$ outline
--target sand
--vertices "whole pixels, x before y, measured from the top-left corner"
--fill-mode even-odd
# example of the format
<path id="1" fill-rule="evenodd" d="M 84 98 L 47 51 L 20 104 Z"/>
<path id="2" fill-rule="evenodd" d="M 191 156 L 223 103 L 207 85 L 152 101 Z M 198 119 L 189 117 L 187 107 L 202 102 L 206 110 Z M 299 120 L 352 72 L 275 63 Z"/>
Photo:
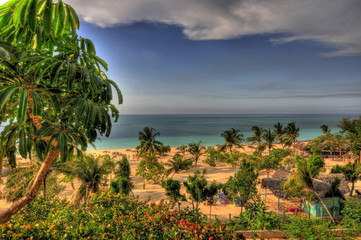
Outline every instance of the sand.
<path id="1" fill-rule="evenodd" d="M 142 177 L 136 175 L 136 168 L 140 161 L 141 160 L 136 158 L 136 153 L 135 149 L 111 149 L 109 150 L 88 150 L 87 153 L 98 155 L 108 154 L 111 156 L 115 156 L 115 161 L 120 159 L 120 154 L 125 154 L 129 160 L 131 168 L 131 179 L 135 186 L 133 190 L 134 194 L 143 200 L 150 197 L 151 201 L 158 202 L 162 200 L 168 201 L 168 199 L 163 188 L 158 184 L 154 184 L 150 182 L 146 182 Z M 217 167 L 212 167 L 202 161 L 206 158 L 203 155 L 198 162 L 199 170 L 203 172 L 204 168 L 207 172 L 206 179 L 210 182 L 214 180 L 218 183 L 225 183 L 229 177 L 234 175 L 238 169 L 238 168 L 225 163 L 217 163 Z M 231 215 L 231 217 L 239 215 L 241 211 L 241 207 L 235 207 L 234 204 L 220 204 L 218 200 L 217 202 L 212 208 L 212 221 L 216 217 L 222 221 L 228 220 Z M 193 166 L 191 169 L 174 175 L 173 178 L 182 182 L 186 180 L 189 174 L 191 176 L 196 169 Z M 328 173 L 335 164 L 343 165 L 347 163 L 340 159 L 331 160 L 333 159 L 326 159 L 326 173 Z M 74 191 L 70 184 L 65 184 L 66 188 L 59 196 L 63 198 L 69 198 Z M 171 159 L 177 151 L 177 148 L 172 148 L 170 153 L 160 159 L 164 163 Z M 244 149 L 237 149 L 248 154 L 252 154 L 256 146 L 244 146 Z M 7 203 L 5 199 L 0 199 L 0 211 L 5 209 L 11 205 L 11 203 Z M 200 206 L 200 211 L 208 215 L 209 216 L 210 207 L 202 204 Z M 266 171 L 260 171 L 259 178 L 261 179 L 266 177 Z M 191 202 L 182 202 L 182 208 L 187 206 L 191 208 Z M 361 190 L 360 180 L 356 185 L 356 189 Z M 75 188 L 81 184 L 76 180 L 74 183 Z M 182 193 L 186 194 L 184 186 L 182 187 Z M 26 160 L 23 160 L 22 164 L 26 164 Z M 188 152 L 185 157 L 190 157 Z M 145 188 L 142 187 L 145 182 Z"/>

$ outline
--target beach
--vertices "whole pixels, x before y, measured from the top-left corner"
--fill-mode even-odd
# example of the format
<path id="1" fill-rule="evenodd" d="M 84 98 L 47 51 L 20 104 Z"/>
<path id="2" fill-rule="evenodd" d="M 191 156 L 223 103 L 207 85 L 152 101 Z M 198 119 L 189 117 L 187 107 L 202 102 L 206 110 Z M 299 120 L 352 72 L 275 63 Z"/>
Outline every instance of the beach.
<path id="1" fill-rule="evenodd" d="M 117 162 L 123 154 L 128 157 L 131 168 L 131 179 L 134 184 L 133 194 L 143 200 L 148 199 L 152 202 L 168 201 L 168 197 L 165 195 L 165 191 L 159 184 L 155 184 L 151 182 L 147 182 L 141 177 L 136 175 L 136 170 L 137 166 L 141 160 L 136 157 L 136 149 L 105 149 L 103 150 L 87 150 L 86 154 L 92 154 L 96 156 L 108 154 Z M 239 167 L 233 167 L 226 163 L 217 163 L 216 167 L 209 166 L 208 164 L 204 163 L 205 156 L 203 154 L 198 162 L 198 169 L 197 169 L 193 165 L 190 170 L 181 172 L 174 175 L 173 178 L 181 182 L 186 181 L 188 176 L 193 174 L 195 170 L 200 170 L 201 171 L 206 170 L 207 174 L 205 176 L 208 182 L 215 181 L 218 183 L 225 183 L 229 177 L 234 175 L 237 171 Z M 220 204 L 218 200 L 215 205 L 212 206 L 212 220 L 216 217 L 222 221 L 226 221 L 231 217 L 239 215 L 241 211 L 241 207 L 235 207 L 233 203 L 225 204 Z M 324 160 L 326 161 L 325 173 L 329 173 L 330 169 L 337 164 L 342 165 L 348 163 L 342 159 L 336 159 L 328 158 Z M 65 190 L 60 193 L 59 197 L 69 199 L 74 191 L 70 183 L 61 183 L 66 186 Z M 164 163 L 165 163 L 173 157 L 176 152 L 178 152 L 177 148 L 171 148 L 171 151 L 159 159 Z M 252 154 L 256 146 L 243 145 L 244 149 L 238 148 L 238 151 L 248 154 Z M 209 216 L 210 207 L 202 203 L 200 206 L 200 211 Z M 5 209 L 11 205 L 11 203 L 7 203 L 5 199 L 0 199 L 0 211 Z M 259 179 L 268 177 L 265 171 L 260 171 L 259 175 Z M 182 203 L 181 207 L 192 207 L 190 201 Z M 75 189 L 81 184 L 75 179 L 74 184 Z M 23 166 L 27 164 L 28 160 L 21 160 L 20 162 Z M 186 194 L 185 188 L 182 183 L 181 193 Z M 361 185 L 359 181 L 356 185 L 356 189 L 361 189 Z M 270 206 L 269 211 L 278 211 L 274 207 Z M 259 188 L 260 195 L 263 196 L 263 191 Z M 190 157 L 190 153 L 186 153 L 186 157 Z M 114 174 L 108 178 L 114 178 Z M 267 150 L 263 153 L 266 154 Z"/>

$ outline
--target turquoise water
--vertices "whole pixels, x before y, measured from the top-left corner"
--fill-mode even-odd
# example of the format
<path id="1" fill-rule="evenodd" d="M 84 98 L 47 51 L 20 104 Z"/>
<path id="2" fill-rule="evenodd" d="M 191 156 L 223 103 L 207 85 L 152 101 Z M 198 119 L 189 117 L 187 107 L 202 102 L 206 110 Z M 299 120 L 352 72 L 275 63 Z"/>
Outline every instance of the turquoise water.
<path id="1" fill-rule="evenodd" d="M 202 145 L 207 146 L 222 144 L 224 140 L 220 135 L 226 130 L 233 128 L 239 129 L 245 138 L 252 134 L 251 127 L 256 125 L 263 128 L 272 128 L 276 122 L 281 122 L 285 127 L 289 122 L 296 121 L 296 126 L 300 127 L 300 135 L 297 140 L 302 141 L 312 139 L 322 134 L 320 126 L 324 124 L 329 125 L 333 132 L 339 131 L 337 125 L 343 117 L 349 117 L 352 119 L 358 117 L 354 115 L 122 115 L 117 123 L 114 123 L 110 138 L 102 138 L 95 143 L 96 149 L 134 148 L 139 145 L 138 138 L 138 132 L 142 130 L 145 126 L 153 127 L 161 134 L 157 139 L 167 145 L 175 147 L 192 142 L 202 141 Z"/>

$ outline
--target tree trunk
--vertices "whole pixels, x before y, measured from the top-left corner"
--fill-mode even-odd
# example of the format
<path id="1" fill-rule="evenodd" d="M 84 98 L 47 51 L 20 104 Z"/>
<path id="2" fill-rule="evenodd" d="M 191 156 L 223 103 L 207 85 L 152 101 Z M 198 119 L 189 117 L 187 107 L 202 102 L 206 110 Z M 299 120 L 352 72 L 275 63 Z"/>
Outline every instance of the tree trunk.
<path id="1" fill-rule="evenodd" d="M 20 199 L 17 201 L 10 207 L 5 211 L 0 214 L 0 223 L 4 223 L 13 215 L 29 203 L 34 200 L 37 195 L 39 188 L 53 161 L 59 156 L 60 150 L 56 148 L 53 147 L 51 151 L 41 166 L 37 174 L 32 186 L 28 191 L 25 196 Z"/>
<path id="2" fill-rule="evenodd" d="M 210 203 L 210 223 L 211 221 L 211 207 L 212 205 Z"/>
<path id="3" fill-rule="evenodd" d="M 353 192 L 355 187 L 355 183 L 353 180 L 351 183 L 351 188 L 349 196 L 352 196 L 353 194 Z"/>
<path id="4" fill-rule="evenodd" d="M 324 207 L 331 219 L 334 224 L 336 224 L 334 219 L 326 206 L 322 200 L 316 192 L 316 191 L 313 190 L 313 192 L 317 197 L 320 201 L 321 203 Z"/>
<path id="5" fill-rule="evenodd" d="M 46 174 L 43 180 L 43 197 L 46 198 L 46 179 L 48 174 Z"/>

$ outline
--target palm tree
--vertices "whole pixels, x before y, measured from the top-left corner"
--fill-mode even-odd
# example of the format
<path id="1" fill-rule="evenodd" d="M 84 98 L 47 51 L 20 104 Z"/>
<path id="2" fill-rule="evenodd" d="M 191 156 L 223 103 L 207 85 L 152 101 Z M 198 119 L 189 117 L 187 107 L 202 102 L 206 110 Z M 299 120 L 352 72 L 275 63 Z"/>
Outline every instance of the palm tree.
<path id="1" fill-rule="evenodd" d="M 91 194 L 99 191 L 101 185 L 105 184 L 107 180 L 107 176 L 115 166 L 114 162 L 109 158 L 102 156 L 95 157 L 91 155 L 85 155 L 81 158 L 80 158 L 69 164 L 69 171 L 74 177 L 78 179 L 81 183 L 80 187 L 74 192 L 71 198 L 71 201 L 76 204 L 79 204 L 82 200 L 86 200 Z"/>
<path id="2" fill-rule="evenodd" d="M 188 151 L 193 157 L 193 159 L 195 163 L 195 167 L 198 168 L 197 163 L 199 159 L 202 154 L 202 150 L 205 148 L 202 146 L 200 146 L 201 142 L 200 140 L 198 143 L 193 142 L 188 145 Z"/>
<path id="3" fill-rule="evenodd" d="M 139 137 L 138 138 L 140 142 L 140 145 L 136 147 L 137 151 L 137 155 L 139 156 L 148 155 L 146 154 L 154 155 L 161 152 L 162 146 L 163 144 L 155 139 L 155 137 L 160 135 L 160 133 L 158 132 L 152 133 L 156 130 L 153 128 L 149 128 L 147 125 L 143 130 L 138 132 Z"/>
<path id="4" fill-rule="evenodd" d="M 262 138 L 264 145 L 268 148 L 269 154 L 270 156 L 271 149 L 273 146 L 275 142 L 276 137 L 274 133 L 269 129 L 264 131 L 263 130 Z"/>
<path id="5" fill-rule="evenodd" d="M 317 155 L 312 155 L 307 159 L 297 156 L 296 159 L 296 164 L 297 170 L 291 176 L 283 185 L 283 189 L 290 194 L 293 195 L 309 198 L 316 196 L 324 207 L 328 213 L 334 224 L 335 222 L 331 214 L 318 194 L 315 189 L 314 184 L 314 180 L 320 173 L 324 169 L 325 163 L 321 156 Z"/>
<path id="6" fill-rule="evenodd" d="M 321 125 L 320 128 L 323 134 L 328 135 L 331 133 L 331 130 L 328 125 Z"/>
<path id="7" fill-rule="evenodd" d="M 286 137 L 287 138 L 286 140 L 293 143 L 293 149 L 295 153 L 295 143 L 299 134 L 300 128 L 298 127 L 296 127 L 296 122 L 290 122 L 285 129 Z"/>
<path id="8" fill-rule="evenodd" d="M 284 129 L 282 124 L 280 122 L 276 122 L 278 123 L 274 124 L 274 133 L 276 137 L 277 142 L 283 144 L 284 139 L 285 129 Z M 283 147 L 284 149 L 284 144 Z"/>
<path id="9" fill-rule="evenodd" d="M 167 169 L 167 173 L 169 174 L 173 172 L 171 178 L 173 177 L 175 173 L 178 173 L 184 170 L 189 170 L 193 162 L 193 160 L 191 159 L 184 159 L 183 155 L 181 155 L 178 153 L 176 153 L 173 157 L 173 159 L 169 160 L 165 165 L 171 168 Z"/>
<path id="10" fill-rule="evenodd" d="M 258 143 L 258 150 L 262 149 L 261 148 L 262 136 L 262 134 L 264 130 L 261 128 L 257 126 L 254 126 L 250 129 L 254 132 L 253 136 L 251 136 L 247 138 L 247 142 L 252 142 L 252 144 L 257 143 Z"/>
<path id="11" fill-rule="evenodd" d="M 221 136 L 225 138 L 225 142 L 222 146 L 221 148 L 222 150 L 228 148 L 229 148 L 232 153 L 232 151 L 233 147 L 237 146 L 242 148 L 242 147 L 241 143 L 244 141 L 243 136 L 243 134 L 239 134 L 240 130 L 232 128 L 229 130 L 227 130 L 222 133 Z"/>

